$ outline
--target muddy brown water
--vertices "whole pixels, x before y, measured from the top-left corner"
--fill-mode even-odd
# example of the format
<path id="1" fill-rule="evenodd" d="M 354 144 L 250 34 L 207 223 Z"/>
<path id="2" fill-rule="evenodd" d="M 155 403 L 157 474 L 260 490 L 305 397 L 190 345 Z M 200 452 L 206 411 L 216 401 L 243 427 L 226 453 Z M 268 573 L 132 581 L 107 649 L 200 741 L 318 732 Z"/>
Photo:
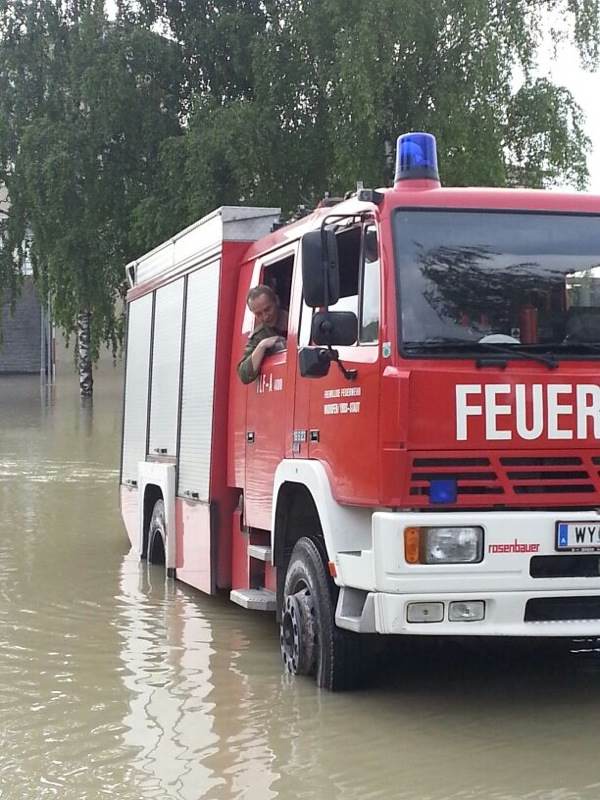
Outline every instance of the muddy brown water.
<path id="1" fill-rule="evenodd" d="M 97 372 L 94 406 L 81 406 L 74 375 L 65 367 L 52 391 L 42 390 L 36 377 L 0 377 L 0 792 L 1 800 L 86 800 L 239 799 L 428 800 L 599 800 L 600 658 L 590 642 L 564 657 L 500 648 L 481 652 L 427 645 L 394 650 L 368 689 L 340 696 L 318 691 L 309 680 L 287 678 L 282 674 L 274 619 L 235 607 L 222 598 L 210 598 L 164 578 L 163 570 L 131 560 L 119 512 L 117 495 L 122 372 L 106 364 Z"/>

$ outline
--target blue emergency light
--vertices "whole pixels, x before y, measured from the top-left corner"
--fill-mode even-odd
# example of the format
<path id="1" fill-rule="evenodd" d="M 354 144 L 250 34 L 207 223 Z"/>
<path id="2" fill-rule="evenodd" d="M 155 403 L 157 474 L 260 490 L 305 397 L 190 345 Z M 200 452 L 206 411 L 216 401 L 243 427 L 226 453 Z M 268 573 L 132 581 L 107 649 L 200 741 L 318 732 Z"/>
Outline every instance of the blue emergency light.
<path id="1" fill-rule="evenodd" d="M 427 179 L 439 182 L 439 176 L 437 162 L 436 141 L 433 135 L 421 132 L 411 132 L 397 137 L 397 151 L 395 177 L 394 183 L 405 180 Z"/>
<path id="2" fill-rule="evenodd" d="M 429 499 L 432 504 L 442 503 L 443 504 L 455 503 L 457 499 L 457 483 L 455 479 L 431 479 L 430 484 Z"/>

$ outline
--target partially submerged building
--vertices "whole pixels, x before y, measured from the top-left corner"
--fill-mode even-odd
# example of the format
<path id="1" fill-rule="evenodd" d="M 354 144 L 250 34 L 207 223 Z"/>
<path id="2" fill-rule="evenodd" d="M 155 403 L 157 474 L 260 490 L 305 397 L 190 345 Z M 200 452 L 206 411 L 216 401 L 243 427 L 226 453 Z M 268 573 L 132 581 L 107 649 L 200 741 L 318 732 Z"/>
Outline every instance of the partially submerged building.
<path id="1" fill-rule="evenodd" d="M 12 312 L 9 302 L 3 298 L 0 290 L 0 299 L 2 306 L 2 315 L 0 325 L 0 374 L 32 374 L 39 373 L 43 376 L 52 379 L 54 375 L 54 339 L 53 328 L 46 303 L 41 301 L 34 286 L 31 265 L 26 263 L 24 269 L 24 279 L 21 293 Z M 5 187 L 0 187 L 0 217 L 9 214 L 9 204 Z"/>

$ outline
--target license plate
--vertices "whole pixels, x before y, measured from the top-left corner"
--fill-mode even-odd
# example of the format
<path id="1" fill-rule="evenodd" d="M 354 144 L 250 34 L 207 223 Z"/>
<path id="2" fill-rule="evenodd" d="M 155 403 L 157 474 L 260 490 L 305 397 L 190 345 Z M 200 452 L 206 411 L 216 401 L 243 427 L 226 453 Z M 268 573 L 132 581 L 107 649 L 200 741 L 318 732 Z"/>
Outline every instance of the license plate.
<path id="1" fill-rule="evenodd" d="M 556 551 L 600 551 L 600 523 L 596 523 L 581 521 L 576 522 L 557 522 L 556 527 Z"/>

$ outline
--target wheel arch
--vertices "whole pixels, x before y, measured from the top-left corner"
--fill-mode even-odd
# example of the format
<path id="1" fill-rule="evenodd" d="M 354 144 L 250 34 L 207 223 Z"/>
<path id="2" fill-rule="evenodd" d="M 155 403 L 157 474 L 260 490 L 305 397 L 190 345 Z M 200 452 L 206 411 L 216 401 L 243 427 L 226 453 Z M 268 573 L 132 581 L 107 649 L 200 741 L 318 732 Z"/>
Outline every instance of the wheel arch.
<path id="1" fill-rule="evenodd" d="M 148 461 L 150 462 L 139 462 L 138 469 L 139 504 L 138 509 L 139 531 L 139 551 L 142 556 L 147 558 L 148 552 L 148 530 L 153 508 L 157 500 L 162 499 L 165 507 L 166 550 L 165 559 L 167 570 L 174 570 L 176 563 L 176 521 L 175 488 L 176 484 L 175 465 L 171 463 Z"/>
<path id="2" fill-rule="evenodd" d="M 371 547 L 371 524 L 372 508 L 342 505 L 334 498 L 327 470 L 321 462 L 297 459 L 287 459 L 280 462 L 275 473 L 271 544 L 274 564 L 279 567 L 286 565 L 285 554 L 290 553 L 297 539 L 297 529 L 304 519 L 308 519 L 309 526 L 302 535 L 309 533 L 310 526 L 314 525 L 316 541 L 321 540 L 328 559 L 334 561 L 339 550 L 362 550 Z M 292 511 L 294 505 L 300 506 L 302 511 Z"/>
<path id="3" fill-rule="evenodd" d="M 153 484 L 146 484 L 144 493 L 143 504 L 143 531 L 142 554 L 142 558 L 148 558 L 149 532 L 150 523 L 154 507 L 157 501 L 162 499 L 164 502 L 164 497 L 160 486 Z"/>
<path id="4" fill-rule="evenodd" d="M 290 481 L 284 481 L 279 488 L 275 506 L 272 544 L 273 564 L 278 567 L 285 567 L 296 543 L 302 536 L 308 536 L 319 539 L 325 544 L 321 522 L 315 501 L 309 489 L 303 484 Z"/>

